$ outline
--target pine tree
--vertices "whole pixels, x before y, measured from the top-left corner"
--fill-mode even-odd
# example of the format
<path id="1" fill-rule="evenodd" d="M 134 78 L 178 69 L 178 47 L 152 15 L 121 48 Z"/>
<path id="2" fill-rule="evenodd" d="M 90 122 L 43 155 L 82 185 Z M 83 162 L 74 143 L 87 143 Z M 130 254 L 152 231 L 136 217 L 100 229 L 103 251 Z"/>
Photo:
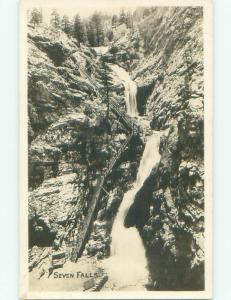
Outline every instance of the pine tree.
<path id="1" fill-rule="evenodd" d="M 147 17 L 148 16 L 151 14 L 151 9 L 149 8 L 145 8 L 143 12 L 143 18 Z"/>
<path id="2" fill-rule="evenodd" d="M 71 24 L 67 15 L 64 15 L 61 22 L 61 28 L 68 36 L 71 32 Z"/>
<path id="3" fill-rule="evenodd" d="M 87 29 L 87 27 L 86 22 L 84 22 L 82 23 L 83 27 L 83 44 L 86 45 L 88 44 Z"/>
<path id="4" fill-rule="evenodd" d="M 42 21 L 42 11 L 37 9 L 38 8 L 34 8 L 31 13 L 31 16 L 30 23 L 33 24 L 33 25 L 35 29 L 35 26 L 40 24 Z"/>
<path id="5" fill-rule="evenodd" d="M 42 9 L 40 9 L 39 13 L 40 25 L 43 21 L 43 16 Z"/>
<path id="6" fill-rule="evenodd" d="M 133 21 L 132 14 L 129 12 L 128 11 L 126 18 L 126 24 L 127 28 L 132 29 L 133 29 Z"/>
<path id="7" fill-rule="evenodd" d="M 84 43 L 85 37 L 86 36 L 85 33 L 84 27 L 80 17 L 78 14 L 74 17 L 73 32 L 73 36 L 77 39 L 79 43 Z"/>
<path id="8" fill-rule="evenodd" d="M 117 15 L 113 15 L 112 18 L 112 27 L 116 28 L 118 26 L 119 20 L 119 19 Z"/>
<path id="9" fill-rule="evenodd" d="M 97 43 L 96 38 L 96 31 L 94 25 L 92 21 L 91 21 L 87 24 L 86 28 L 87 34 L 87 38 L 90 46 L 94 47 L 94 45 L 95 47 Z"/>
<path id="10" fill-rule="evenodd" d="M 120 14 L 119 21 L 120 24 L 126 24 L 126 15 L 124 10 L 122 10 Z"/>
<path id="11" fill-rule="evenodd" d="M 60 28 L 60 17 L 56 9 L 53 9 L 52 13 L 51 14 L 51 18 L 50 22 L 52 26 L 56 28 Z"/>
<path id="12" fill-rule="evenodd" d="M 113 39 L 114 35 L 112 30 L 110 30 L 108 31 L 106 36 L 107 36 L 109 42 L 111 42 Z"/>
<path id="13" fill-rule="evenodd" d="M 98 12 L 94 13 L 91 20 L 95 28 L 96 38 L 96 42 L 97 46 L 103 45 L 104 41 L 104 33 L 102 23 L 101 16 Z"/>

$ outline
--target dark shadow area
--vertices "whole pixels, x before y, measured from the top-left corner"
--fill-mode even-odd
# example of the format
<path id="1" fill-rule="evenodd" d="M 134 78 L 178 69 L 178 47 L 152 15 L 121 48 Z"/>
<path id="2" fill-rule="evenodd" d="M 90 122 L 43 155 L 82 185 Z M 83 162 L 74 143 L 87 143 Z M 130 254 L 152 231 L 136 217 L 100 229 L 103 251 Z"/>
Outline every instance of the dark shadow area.
<path id="1" fill-rule="evenodd" d="M 176 260 L 166 252 L 164 251 L 160 244 L 155 246 L 155 251 L 149 247 L 146 246 L 146 258 L 147 256 L 149 270 L 153 284 L 150 284 L 148 288 L 149 290 L 158 291 L 204 291 L 204 265 L 197 268 L 192 271 L 191 272 L 189 259 L 184 255 L 180 259 Z"/>
<path id="2" fill-rule="evenodd" d="M 54 240 L 56 235 L 56 232 L 54 232 L 50 231 L 50 228 L 46 225 L 44 221 L 35 216 L 29 220 L 28 228 L 29 226 L 29 248 L 30 248 L 36 245 L 36 246 L 41 247 L 48 247 L 52 246 Z"/>
<path id="3" fill-rule="evenodd" d="M 139 86 L 137 89 L 137 108 L 140 116 L 141 114 L 141 116 L 145 115 L 146 111 L 146 106 L 148 98 L 151 94 L 152 93 L 155 86 L 155 81 L 154 81 L 150 83 L 145 84 L 147 85 Z"/>

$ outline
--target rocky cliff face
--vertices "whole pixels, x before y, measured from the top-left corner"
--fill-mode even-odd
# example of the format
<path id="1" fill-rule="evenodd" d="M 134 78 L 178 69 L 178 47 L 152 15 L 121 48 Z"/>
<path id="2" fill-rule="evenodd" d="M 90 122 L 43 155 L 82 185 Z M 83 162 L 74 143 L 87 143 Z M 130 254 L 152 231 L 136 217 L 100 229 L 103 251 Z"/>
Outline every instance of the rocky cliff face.
<path id="1" fill-rule="evenodd" d="M 160 146 L 161 160 L 159 166 L 152 173 L 137 196 L 135 203 L 127 217 L 128 226 L 137 225 L 145 243 L 149 260 L 154 289 L 199 289 L 203 289 L 204 285 L 204 194 L 204 165 L 203 161 L 204 153 L 203 138 L 204 134 L 203 127 L 203 64 L 202 19 L 203 11 L 199 8 L 184 8 L 168 8 L 163 15 L 163 8 L 156 8 L 152 15 L 143 20 L 139 27 L 139 32 L 143 40 L 142 51 L 145 57 L 138 62 L 133 62 L 133 77 L 138 85 L 138 102 L 140 113 L 147 116 L 153 130 L 161 130 L 170 128 L 168 137 L 162 137 Z"/>
<path id="2" fill-rule="evenodd" d="M 63 33 L 50 28 L 41 28 L 30 29 L 28 35 L 29 54 L 28 59 L 28 103 L 29 117 L 28 122 L 29 136 L 29 230 L 30 268 L 39 267 L 47 263 L 49 266 L 48 258 L 53 251 L 62 250 L 69 251 L 72 243 L 76 241 L 83 225 L 83 221 L 90 209 L 92 196 L 97 183 L 97 178 L 105 173 L 108 168 L 109 163 L 117 153 L 128 137 L 127 129 L 120 123 L 116 121 L 116 117 L 111 111 L 108 119 L 107 114 L 107 107 L 104 96 L 104 71 L 102 64 L 95 51 L 84 46 L 80 47 Z M 109 237 L 112 218 L 122 199 L 125 186 L 133 180 L 137 165 L 131 162 L 125 150 L 125 156 L 121 158 L 121 164 L 113 173 L 114 182 L 109 176 L 105 184 L 108 194 L 102 195 L 99 207 L 98 220 L 84 253 L 102 258 L 109 253 Z M 123 85 L 115 81 L 111 76 L 108 80 L 111 86 L 112 93 L 111 97 L 117 101 L 121 101 L 124 91 Z M 44 258 L 48 261 L 43 263 Z M 95 229 L 99 227 L 103 230 Z"/>

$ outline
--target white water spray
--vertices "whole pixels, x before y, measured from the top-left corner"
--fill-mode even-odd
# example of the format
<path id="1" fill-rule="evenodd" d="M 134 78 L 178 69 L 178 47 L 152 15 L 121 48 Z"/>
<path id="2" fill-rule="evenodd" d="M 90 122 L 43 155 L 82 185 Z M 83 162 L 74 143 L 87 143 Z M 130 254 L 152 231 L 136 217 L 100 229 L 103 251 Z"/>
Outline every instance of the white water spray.
<path id="1" fill-rule="evenodd" d="M 136 99 L 137 91 L 137 87 L 136 83 L 132 80 L 128 72 L 126 71 L 122 68 L 117 65 L 110 65 L 111 68 L 123 82 L 125 89 L 125 99 L 127 114 L 131 116 L 132 117 L 138 116 L 137 104 Z"/>
<path id="2" fill-rule="evenodd" d="M 108 46 L 100 46 L 96 47 L 91 47 L 96 51 L 97 55 L 101 55 L 101 56 L 107 53 L 107 52 L 109 48 Z"/>
<path id="3" fill-rule="evenodd" d="M 124 220 L 130 207 L 134 200 L 136 194 L 142 186 L 145 180 L 150 174 L 153 167 L 158 164 L 160 159 L 159 148 L 160 137 L 159 133 L 154 133 L 147 141 L 140 164 L 136 181 L 132 189 L 125 194 L 116 217 L 113 226 L 111 235 L 112 239 L 111 250 L 111 257 L 104 263 L 108 273 L 110 280 L 115 282 L 117 287 L 121 287 L 130 285 L 135 286 L 138 284 L 143 285 L 148 282 L 148 276 L 147 263 L 145 255 L 145 250 L 140 235 L 135 227 L 127 228 L 124 225 Z"/>

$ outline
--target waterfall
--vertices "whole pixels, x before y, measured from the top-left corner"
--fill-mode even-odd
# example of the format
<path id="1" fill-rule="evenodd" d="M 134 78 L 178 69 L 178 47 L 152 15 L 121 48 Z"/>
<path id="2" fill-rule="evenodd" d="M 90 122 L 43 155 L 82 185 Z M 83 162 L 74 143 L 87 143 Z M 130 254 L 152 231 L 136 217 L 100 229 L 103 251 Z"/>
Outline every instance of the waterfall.
<path id="1" fill-rule="evenodd" d="M 145 180 L 150 174 L 153 167 L 158 164 L 160 158 L 159 149 L 160 135 L 156 131 L 147 141 L 138 170 L 137 177 L 132 189 L 125 194 L 114 222 L 111 235 L 112 239 L 111 248 L 111 257 L 106 262 L 106 268 L 108 272 L 110 280 L 114 281 L 117 287 L 121 287 L 129 285 L 134 286 L 138 285 L 143 285 L 148 282 L 148 276 L 147 263 L 145 255 L 145 250 L 140 235 L 135 227 L 127 228 L 124 225 L 124 220 L 130 207 L 134 200 L 136 194 L 142 186 Z"/>
<path id="2" fill-rule="evenodd" d="M 159 132 L 154 132 L 152 136 L 150 136 L 146 144 L 140 163 L 135 183 L 133 185 L 132 189 L 125 193 L 117 214 L 114 221 L 111 234 L 111 256 L 104 263 L 105 268 L 109 276 L 109 280 L 118 290 L 128 286 L 139 287 L 143 286 L 148 283 L 148 279 L 149 275 L 147 267 L 147 262 L 145 254 L 145 250 L 139 233 L 135 227 L 126 228 L 123 224 L 129 209 L 133 203 L 137 193 L 143 185 L 144 181 L 150 174 L 153 167 L 158 164 L 160 159 L 159 148 L 160 136 Z M 122 68 L 116 65 L 110 64 L 111 69 L 119 78 L 123 82 L 125 89 L 125 99 L 127 114 L 134 118 L 138 116 L 136 97 L 137 93 L 137 87 L 135 82 L 131 80 L 130 74 Z"/>
<path id="3" fill-rule="evenodd" d="M 106 54 L 109 48 L 108 46 L 100 46 L 96 47 L 92 47 L 92 49 L 94 49 L 96 51 L 97 55 L 102 55 Z"/>
<path id="4" fill-rule="evenodd" d="M 128 72 L 122 68 L 117 65 L 111 64 L 110 65 L 111 69 L 115 72 L 118 77 L 122 80 L 125 88 L 125 99 L 127 114 L 131 116 L 132 117 L 138 116 L 137 104 L 136 99 L 137 91 L 137 87 L 136 83 L 132 80 Z"/>

